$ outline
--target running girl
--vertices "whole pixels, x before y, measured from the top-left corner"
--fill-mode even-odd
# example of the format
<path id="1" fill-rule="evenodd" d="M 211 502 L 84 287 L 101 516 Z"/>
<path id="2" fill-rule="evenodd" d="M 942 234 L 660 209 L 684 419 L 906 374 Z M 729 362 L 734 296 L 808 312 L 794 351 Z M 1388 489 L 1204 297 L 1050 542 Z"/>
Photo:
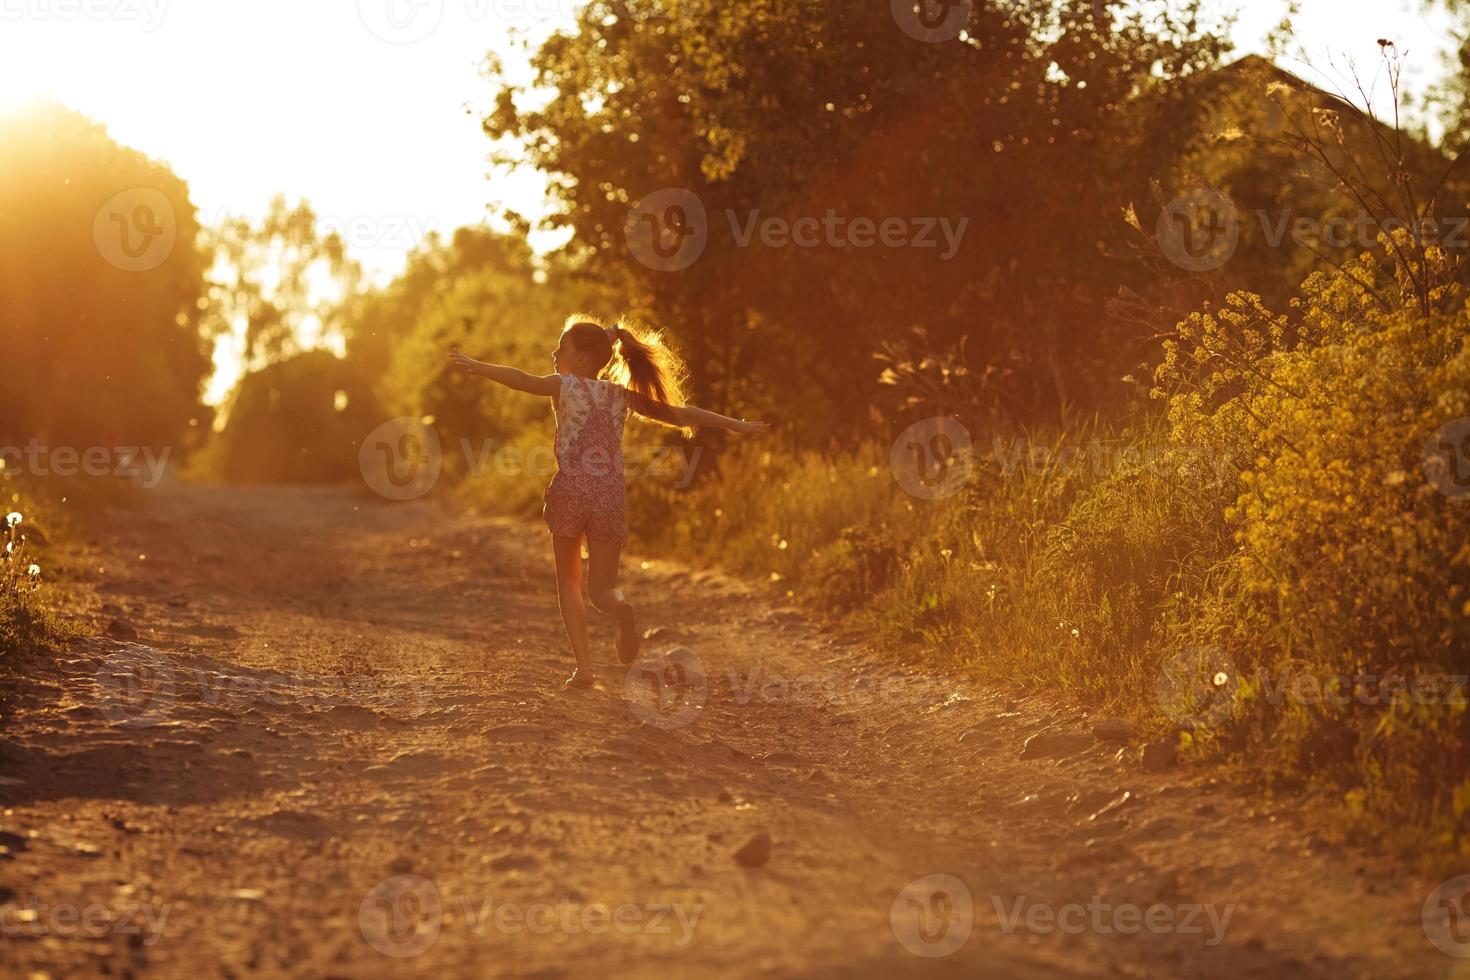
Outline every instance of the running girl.
<path id="1" fill-rule="evenodd" d="M 680 384 L 683 366 L 655 335 L 641 337 L 623 321 L 608 327 L 585 315 L 569 317 L 552 357 L 553 375 L 535 376 L 515 368 L 481 362 L 456 351 L 450 355 L 454 366 L 470 375 L 482 377 L 518 391 L 552 398 L 556 427 L 555 457 L 559 468 L 545 492 L 543 515 L 552 535 L 561 615 L 578 666 L 566 683 L 569 688 L 590 687 L 594 681 L 582 587 L 581 542 L 586 538 L 590 583 L 587 591 L 594 607 L 616 619 L 616 655 L 624 665 L 637 659 L 639 639 L 633 607 L 616 587 L 622 548 L 627 546 L 627 509 L 622 446 L 624 423 L 630 411 L 652 421 L 684 429 L 703 425 L 745 434 L 767 431 L 767 423 L 734 419 L 682 403 Z"/>

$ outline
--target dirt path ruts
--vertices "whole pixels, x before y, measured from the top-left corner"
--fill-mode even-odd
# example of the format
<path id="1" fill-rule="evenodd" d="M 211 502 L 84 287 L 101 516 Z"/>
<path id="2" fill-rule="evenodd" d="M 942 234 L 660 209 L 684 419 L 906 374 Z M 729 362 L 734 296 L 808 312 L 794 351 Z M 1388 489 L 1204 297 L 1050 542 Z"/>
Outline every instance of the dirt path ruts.
<path id="1" fill-rule="evenodd" d="M 85 561 L 92 612 L 136 626 L 137 643 L 90 642 L 59 659 L 21 663 L 7 683 L 0 784 L 0 965 L 6 974 L 181 976 L 578 976 L 705 975 L 1096 977 L 1447 977 L 1458 963 L 1432 948 L 1419 923 L 1428 885 L 1379 860 L 1313 840 L 1291 815 L 1235 796 L 1187 770 L 1153 775 L 1119 763 L 1102 743 L 1061 760 L 1018 760 L 1025 736 L 1050 728 L 1087 731 L 1086 720 L 883 662 L 855 638 L 817 627 L 731 579 L 662 562 L 627 561 L 625 579 L 645 626 L 668 629 L 649 649 L 688 648 L 663 673 L 691 683 L 657 692 L 644 673 L 629 690 L 610 667 L 605 689 L 568 696 L 559 687 L 570 666 L 556 611 L 546 539 L 533 525 L 478 518 L 430 504 L 388 505 L 338 489 L 170 487 L 149 496 L 141 510 L 115 511 Z M 743 867 L 733 855 L 762 831 L 773 841 L 764 867 Z M 593 643 L 611 659 L 611 628 L 597 621 Z M 1170 918 L 1130 918 L 1154 905 Z M 1090 820 L 1126 790 L 1130 799 Z"/>

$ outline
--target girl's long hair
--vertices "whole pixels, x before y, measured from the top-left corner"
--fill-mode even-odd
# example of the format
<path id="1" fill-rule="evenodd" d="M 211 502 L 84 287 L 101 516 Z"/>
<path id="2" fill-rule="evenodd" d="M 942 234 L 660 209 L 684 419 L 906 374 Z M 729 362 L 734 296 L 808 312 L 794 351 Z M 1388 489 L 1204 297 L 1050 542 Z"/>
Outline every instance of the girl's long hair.
<path id="1" fill-rule="evenodd" d="M 621 318 L 612 327 L 604 326 L 597 318 L 577 313 L 568 319 L 565 331 L 579 349 L 590 352 L 606 362 L 601 373 L 609 380 L 625 386 L 634 392 L 662 405 L 680 405 L 684 403 L 683 386 L 685 367 L 675 352 L 664 344 L 660 333 L 646 329 L 627 318 Z"/>

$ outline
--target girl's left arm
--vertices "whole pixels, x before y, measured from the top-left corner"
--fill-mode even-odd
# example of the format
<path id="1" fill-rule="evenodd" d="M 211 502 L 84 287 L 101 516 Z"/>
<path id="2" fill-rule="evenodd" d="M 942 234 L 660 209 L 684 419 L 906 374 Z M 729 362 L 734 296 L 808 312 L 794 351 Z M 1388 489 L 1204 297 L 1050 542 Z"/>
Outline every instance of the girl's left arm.
<path id="1" fill-rule="evenodd" d="M 704 427 L 718 428 L 741 434 L 752 434 L 770 431 L 770 424 L 763 421 L 751 421 L 729 417 L 690 405 L 672 405 L 657 401 L 630 390 L 628 394 L 632 409 L 645 417 L 681 428 Z"/>
<path id="2" fill-rule="evenodd" d="M 453 366 L 469 375 L 483 377 L 514 390 L 549 397 L 557 395 L 560 389 L 560 377 L 556 375 L 536 376 L 516 368 L 483 362 L 473 359 L 455 350 L 450 356 Z"/>

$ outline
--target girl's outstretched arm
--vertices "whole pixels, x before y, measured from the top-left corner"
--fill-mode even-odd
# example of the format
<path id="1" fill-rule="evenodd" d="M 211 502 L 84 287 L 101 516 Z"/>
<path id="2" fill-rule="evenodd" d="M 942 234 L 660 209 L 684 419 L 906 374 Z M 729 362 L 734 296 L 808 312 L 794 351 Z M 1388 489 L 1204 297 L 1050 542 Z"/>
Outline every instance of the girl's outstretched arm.
<path id="1" fill-rule="evenodd" d="M 690 405 L 676 406 L 657 401 L 629 390 L 629 396 L 633 410 L 648 418 L 681 428 L 698 427 L 719 428 L 742 434 L 751 434 L 768 431 L 771 425 L 767 422 L 736 419 Z"/>
<path id="2" fill-rule="evenodd" d="M 560 388 L 560 379 L 558 375 L 536 376 L 515 368 L 478 361 L 456 350 L 450 356 L 453 366 L 472 376 L 480 376 L 515 390 L 548 397 L 558 395 Z"/>

